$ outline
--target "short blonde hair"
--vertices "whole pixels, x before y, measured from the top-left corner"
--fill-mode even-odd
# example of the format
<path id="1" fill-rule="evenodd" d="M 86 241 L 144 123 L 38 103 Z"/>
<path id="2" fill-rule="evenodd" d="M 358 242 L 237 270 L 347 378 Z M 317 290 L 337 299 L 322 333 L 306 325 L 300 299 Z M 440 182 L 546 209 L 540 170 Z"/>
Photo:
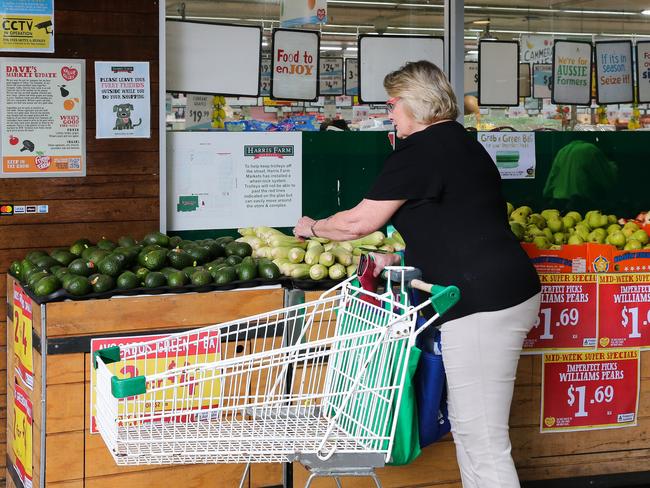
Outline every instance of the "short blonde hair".
<path id="1" fill-rule="evenodd" d="M 434 64 L 428 61 L 422 60 L 415 62 L 408 62 L 399 69 L 388 74 L 384 79 L 384 88 L 391 97 L 398 97 L 403 100 L 407 108 L 418 123 L 429 124 L 442 119 L 456 119 L 459 111 L 455 94 L 443 71 Z"/>

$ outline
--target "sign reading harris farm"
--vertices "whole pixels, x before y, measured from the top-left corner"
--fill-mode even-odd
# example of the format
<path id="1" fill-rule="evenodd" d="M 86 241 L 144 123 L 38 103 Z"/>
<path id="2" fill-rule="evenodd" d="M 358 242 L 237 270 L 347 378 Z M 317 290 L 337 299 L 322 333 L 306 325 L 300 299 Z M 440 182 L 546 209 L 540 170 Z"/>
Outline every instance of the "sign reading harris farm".
<path id="1" fill-rule="evenodd" d="M 275 99 L 285 100 L 316 101 L 318 97 L 319 65 L 319 52 L 320 38 L 318 32 L 297 30 L 275 29 L 273 33 L 271 97 Z"/>
<path id="2" fill-rule="evenodd" d="M 590 105 L 591 99 L 592 53 L 592 46 L 590 42 L 572 41 L 556 41 L 554 45 L 553 58 L 553 71 L 552 100 L 553 104 L 582 105 Z"/>
<path id="3" fill-rule="evenodd" d="M 560 431 L 590 430 L 633 426 L 637 424 L 637 418 L 639 391 L 639 362 L 640 354 L 638 349 L 619 349 L 606 351 L 551 353 L 543 354 L 542 401 L 540 427 L 542 433 Z"/>
<path id="4" fill-rule="evenodd" d="M 597 103 L 605 104 L 632 103 L 634 98 L 633 89 L 632 41 L 607 41 L 595 43 Z"/>

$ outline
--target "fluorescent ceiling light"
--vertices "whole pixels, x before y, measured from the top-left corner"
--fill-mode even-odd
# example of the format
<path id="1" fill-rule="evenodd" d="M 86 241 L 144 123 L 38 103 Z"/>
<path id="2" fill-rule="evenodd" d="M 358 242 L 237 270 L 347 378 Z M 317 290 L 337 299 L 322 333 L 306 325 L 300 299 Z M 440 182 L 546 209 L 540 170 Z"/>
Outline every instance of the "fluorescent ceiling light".
<path id="1" fill-rule="evenodd" d="M 646 9 L 641 12 L 642 15 L 650 16 L 650 9 Z"/>
<path id="2" fill-rule="evenodd" d="M 357 52 L 358 51 L 358 47 L 348 47 L 347 46 L 346 51 L 354 52 Z"/>
<path id="3" fill-rule="evenodd" d="M 338 51 L 342 50 L 342 47 L 332 46 L 321 46 L 320 49 L 322 51 Z"/>
<path id="4" fill-rule="evenodd" d="M 482 20 L 476 20 L 472 21 L 472 24 L 481 25 L 485 25 L 490 24 L 491 21 L 488 19 L 484 19 Z"/>
<path id="5" fill-rule="evenodd" d="M 468 50 L 467 53 L 469 55 L 478 55 L 478 50 Z"/>

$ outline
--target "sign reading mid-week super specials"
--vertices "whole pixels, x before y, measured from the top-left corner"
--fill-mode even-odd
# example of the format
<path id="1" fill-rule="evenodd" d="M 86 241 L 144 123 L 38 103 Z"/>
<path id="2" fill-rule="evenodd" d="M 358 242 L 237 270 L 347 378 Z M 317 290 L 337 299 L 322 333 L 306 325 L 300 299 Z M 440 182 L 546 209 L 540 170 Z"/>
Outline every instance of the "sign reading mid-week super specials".
<path id="1" fill-rule="evenodd" d="M 563 41 L 559 40 L 554 43 L 553 58 L 553 71 L 552 100 L 553 104 L 582 105 L 591 105 L 592 46 L 590 42 L 574 41 Z"/>
<path id="2" fill-rule="evenodd" d="M 542 399 L 540 425 L 540 432 L 590 430 L 634 426 L 637 422 L 639 390 L 639 362 L 640 354 L 638 349 L 618 349 L 605 351 L 548 353 L 543 357 Z"/>
<path id="3" fill-rule="evenodd" d="M 72 59 L 20 58 L 0 58 L 0 106 L 1 118 L 0 147 L 2 158 L 0 173 L 2 178 L 84 176 L 86 172 L 85 149 L 85 60 Z"/>
<path id="4" fill-rule="evenodd" d="M 608 274 L 599 276 L 599 292 L 600 296 L 599 319 L 599 335 L 598 348 L 637 347 L 650 347 L 650 274 L 642 274 L 622 273 L 620 274 Z"/>
<path id="5" fill-rule="evenodd" d="M 524 341 L 524 352 L 552 349 L 578 349 L 585 348 L 592 349 L 596 346 L 597 336 L 598 290 L 598 276 L 594 274 L 541 274 L 540 279 L 542 284 L 540 309 L 537 321 Z"/>
<path id="6" fill-rule="evenodd" d="M 320 38 L 318 32 L 301 30 L 275 29 L 273 33 L 271 97 L 275 99 L 288 100 L 314 101 L 318 100 L 319 58 L 319 50 Z"/>
<path id="7" fill-rule="evenodd" d="M 606 41 L 604 42 L 596 42 L 595 48 L 596 70 L 597 104 L 603 104 L 632 103 L 634 98 L 633 87 L 632 41 Z"/>

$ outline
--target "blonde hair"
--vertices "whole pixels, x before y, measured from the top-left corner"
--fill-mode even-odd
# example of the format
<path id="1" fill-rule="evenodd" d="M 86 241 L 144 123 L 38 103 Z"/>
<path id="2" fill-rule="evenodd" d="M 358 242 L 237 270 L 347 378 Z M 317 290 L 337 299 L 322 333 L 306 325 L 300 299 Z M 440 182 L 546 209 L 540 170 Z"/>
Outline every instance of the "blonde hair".
<path id="1" fill-rule="evenodd" d="M 402 99 L 413 117 L 418 123 L 429 124 L 442 119 L 456 119 L 458 115 L 458 107 L 456 97 L 450 84 L 443 71 L 434 64 L 428 61 L 421 60 L 416 62 L 408 62 L 399 69 L 388 74 L 384 79 L 384 87 L 390 96 Z"/>

